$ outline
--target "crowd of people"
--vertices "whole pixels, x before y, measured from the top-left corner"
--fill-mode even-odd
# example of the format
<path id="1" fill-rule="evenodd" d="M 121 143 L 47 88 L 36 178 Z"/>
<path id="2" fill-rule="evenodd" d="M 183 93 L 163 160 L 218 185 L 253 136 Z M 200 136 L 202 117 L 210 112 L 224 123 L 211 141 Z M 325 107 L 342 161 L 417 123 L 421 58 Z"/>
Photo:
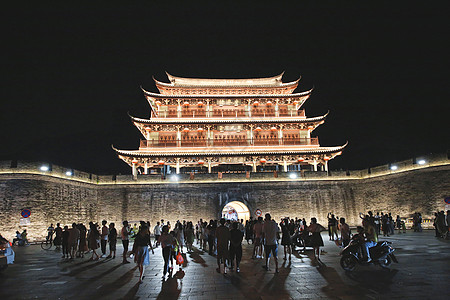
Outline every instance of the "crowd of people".
<path id="1" fill-rule="evenodd" d="M 70 260 L 91 253 L 90 260 L 97 260 L 101 258 L 116 259 L 116 245 L 119 237 L 123 246 L 122 263 L 131 263 L 128 259 L 133 258 L 140 271 L 139 282 L 143 281 L 145 268 L 150 263 L 149 251 L 154 252 L 154 248 L 160 247 L 164 261 L 163 278 L 173 275 L 174 263 L 181 269 L 186 256 L 184 249 L 189 253 L 194 251 L 193 245 L 196 240 L 199 249 L 217 257 L 217 272 L 240 271 L 240 263 L 242 259 L 242 244 L 244 240 L 253 246 L 252 259 L 265 259 L 264 269 L 270 270 L 270 258 L 274 260 L 275 272 L 279 272 L 278 253 L 278 244 L 280 240 L 283 248 L 284 260 L 290 259 L 297 247 L 312 247 L 315 261 L 320 262 L 321 247 L 325 246 L 320 232 L 328 230 L 329 240 L 342 247 L 349 245 L 353 235 L 345 218 L 336 216 L 330 212 L 327 217 L 328 229 L 318 223 L 316 218 L 311 218 L 309 225 L 303 218 L 283 218 L 277 224 L 270 214 L 255 219 L 251 218 L 244 223 L 244 220 L 211 220 L 207 222 L 200 219 L 195 225 L 191 222 L 177 221 L 172 228 L 171 222 L 158 221 L 154 227 L 150 227 L 150 222 L 141 222 L 132 226 L 127 221 L 123 221 L 122 228 L 118 231 L 115 225 L 104 220 L 99 224 L 90 222 L 87 227 L 82 224 L 73 223 L 70 227 L 66 225 L 62 227 L 58 222 L 55 228 L 52 223 L 48 228 L 47 240 L 62 249 L 62 258 Z M 376 245 L 379 235 L 390 236 L 397 229 L 399 233 L 406 232 L 405 222 L 398 214 L 395 219 L 390 213 L 373 213 L 369 210 L 367 214 L 359 214 L 363 225 L 357 227 L 356 237 L 363 239 L 363 253 L 369 263 L 371 259 L 369 249 Z M 446 215 L 443 211 L 435 213 L 436 236 L 447 237 L 449 232 L 450 210 Z M 422 216 L 416 212 L 413 217 L 413 231 L 421 231 Z M 21 233 L 17 232 L 17 236 L 12 242 L 26 241 L 27 231 Z M 132 249 L 128 249 L 133 239 Z"/>

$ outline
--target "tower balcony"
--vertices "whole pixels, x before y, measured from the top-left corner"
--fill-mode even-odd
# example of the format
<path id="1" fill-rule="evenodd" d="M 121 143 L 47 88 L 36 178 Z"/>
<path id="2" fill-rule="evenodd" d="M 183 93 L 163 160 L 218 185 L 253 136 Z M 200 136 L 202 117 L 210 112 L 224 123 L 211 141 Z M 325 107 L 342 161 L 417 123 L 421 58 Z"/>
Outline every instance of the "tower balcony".
<path id="1" fill-rule="evenodd" d="M 288 145 L 315 146 L 319 146 L 319 142 L 317 137 L 311 138 L 259 138 L 255 137 L 254 139 L 233 139 L 221 138 L 207 139 L 203 137 L 197 138 L 188 138 L 179 140 L 175 139 L 145 140 L 140 140 L 140 150 L 144 150 L 146 148 L 156 148 L 191 147 L 216 147 L 239 146 L 277 146 Z"/>
<path id="2" fill-rule="evenodd" d="M 177 109 L 162 110 L 158 112 L 158 118 L 176 118 L 180 117 L 185 118 L 208 117 L 212 118 L 223 117 L 275 117 L 276 115 L 275 109 L 271 108 L 253 108 L 250 112 L 243 108 L 217 108 L 212 108 L 209 112 L 202 108 L 184 108 L 180 111 L 175 110 Z M 304 110 L 289 110 L 285 108 L 280 108 L 278 112 L 278 117 L 306 117 Z"/>

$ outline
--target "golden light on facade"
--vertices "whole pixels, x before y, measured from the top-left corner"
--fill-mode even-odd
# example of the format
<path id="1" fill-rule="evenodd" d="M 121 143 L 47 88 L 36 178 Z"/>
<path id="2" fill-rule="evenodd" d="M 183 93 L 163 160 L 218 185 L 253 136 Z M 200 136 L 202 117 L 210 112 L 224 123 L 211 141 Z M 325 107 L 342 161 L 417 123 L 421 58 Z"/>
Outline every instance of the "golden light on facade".
<path id="1" fill-rule="evenodd" d="M 200 101 L 196 104 L 199 106 L 203 106 L 203 102 Z"/>
<path id="2" fill-rule="evenodd" d="M 183 132 L 187 133 L 191 130 L 190 129 L 186 127 L 186 128 L 183 129 Z"/>
<path id="3" fill-rule="evenodd" d="M 201 133 L 205 130 L 204 129 L 200 127 L 200 128 L 197 129 L 197 132 Z"/>
<path id="4" fill-rule="evenodd" d="M 257 127 L 256 126 L 255 131 L 258 132 L 262 131 L 262 128 L 261 127 Z"/>
<path id="5" fill-rule="evenodd" d="M 256 100 L 254 103 L 253 101 L 253 106 L 258 106 L 259 104 L 258 100 L 257 102 Z"/>
<path id="6" fill-rule="evenodd" d="M 276 130 L 277 132 L 277 128 L 275 127 L 271 127 L 271 131 L 275 132 Z"/>
<path id="7" fill-rule="evenodd" d="M 268 106 L 272 106 L 274 104 L 270 101 L 269 101 L 265 104 Z"/>
<path id="8" fill-rule="evenodd" d="M 189 102 L 185 102 L 184 101 L 183 106 L 189 106 L 191 104 Z"/>

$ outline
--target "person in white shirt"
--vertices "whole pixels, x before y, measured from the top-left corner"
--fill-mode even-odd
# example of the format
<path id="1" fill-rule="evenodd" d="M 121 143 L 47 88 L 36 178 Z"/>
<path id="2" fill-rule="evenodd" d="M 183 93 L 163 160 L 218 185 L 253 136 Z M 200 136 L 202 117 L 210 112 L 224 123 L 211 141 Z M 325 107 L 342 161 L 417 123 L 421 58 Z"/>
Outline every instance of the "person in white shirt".
<path id="1" fill-rule="evenodd" d="M 158 247 L 159 243 L 159 237 L 161 236 L 161 232 L 162 226 L 161 228 L 160 222 L 157 222 L 157 223 L 154 228 L 154 234 L 155 240 L 156 244 L 155 242 L 155 247 Z"/>
<path id="2" fill-rule="evenodd" d="M 269 265 L 270 258 L 270 254 L 273 253 L 276 268 L 275 271 L 277 273 L 279 272 L 278 267 L 277 251 L 278 245 L 278 239 L 280 238 L 279 233 L 280 235 L 280 229 L 275 221 L 271 219 L 271 216 L 268 212 L 265 216 L 265 221 L 263 225 L 262 232 L 263 234 L 266 258 L 266 264 L 265 268 L 268 272 L 270 270 Z"/>

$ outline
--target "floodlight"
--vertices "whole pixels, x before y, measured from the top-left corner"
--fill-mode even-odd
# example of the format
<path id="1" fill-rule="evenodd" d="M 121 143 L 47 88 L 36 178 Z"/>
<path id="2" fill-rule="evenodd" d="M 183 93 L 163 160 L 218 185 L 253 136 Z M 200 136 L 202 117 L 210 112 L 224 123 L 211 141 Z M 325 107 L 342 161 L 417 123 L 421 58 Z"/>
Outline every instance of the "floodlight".
<path id="1" fill-rule="evenodd" d="M 395 165 L 393 165 L 389 168 L 394 171 L 398 169 L 399 168 Z"/>
<path id="2" fill-rule="evenodd" d="M 65 174 L 67 175 L 65 176 L 72 176 L 73 175 L 72 171 L 68 170 L 68 172 L 67 170 Z"/>
<path id="3" fill-rule="evenodd" d="M 179 180 L 179 176 L 175 175 L 172 175 L 170 178 L 171 181 L 178 181 Z"/>
<path id="4" fill-rule="evenodd" d="M 49 171 L 49 167 L 46 165 L 42 165 L 40 168 L 40 170 L 45 172 L 48 171 Z"/>
<path id="5" fill-rule="evenodd" d="M 419 165 L 423 165 L 427 162 L 423 159 L 422 159 L 417 162 Z"/>
<path id="6" fill-rule="evenodd" d="M 295 173 L 290 173 L 289 176 L 289 178 L 294 179 L 296 179 L 297 178 L 297 174 Z"/>

